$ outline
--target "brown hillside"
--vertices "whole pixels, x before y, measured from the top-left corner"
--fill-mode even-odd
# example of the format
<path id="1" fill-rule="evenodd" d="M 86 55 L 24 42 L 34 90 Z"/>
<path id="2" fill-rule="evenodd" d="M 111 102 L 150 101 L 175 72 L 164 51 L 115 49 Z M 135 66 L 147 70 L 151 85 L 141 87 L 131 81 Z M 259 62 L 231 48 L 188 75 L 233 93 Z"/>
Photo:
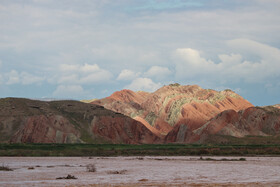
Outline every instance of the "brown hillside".
<path id="1" fill-rule="evenodd" d="M 7 98 L 5 99 L 0 99 L 0 142 L 41 143 L 126 143 L 130 144 L 147 143 L 153 143 L 159 138 L 152 133 L 152 132 L 141 123 L 121 114 L 110 111 L 98 105 L 88 104 L 76 101 L 57 101 L 47 102 L 24 99 L 12 98 Z"/>

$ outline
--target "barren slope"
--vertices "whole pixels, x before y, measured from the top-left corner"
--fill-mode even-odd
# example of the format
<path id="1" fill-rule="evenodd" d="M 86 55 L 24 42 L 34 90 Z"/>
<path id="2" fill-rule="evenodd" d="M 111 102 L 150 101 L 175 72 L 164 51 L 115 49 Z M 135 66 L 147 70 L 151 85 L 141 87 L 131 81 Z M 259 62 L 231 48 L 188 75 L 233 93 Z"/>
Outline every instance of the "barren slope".
<path id="1" fill-rule="evenodd" d="M 114 92 L 111 96 L 98 100 L 92 102 L 90 103 L 102 106 L 103 106 L 108 109 L 113 111 L 118 112 L 131 117 L 135 117 L 138 113 L 142 112 L 141 103 L 144 102 L 149 93 L 145 92 L 134 92 L 130 90 L 122 90 L 120 91 Z"/>
<path id="2" fill-rule="evenodd" d="M 82 142 L 93 143 L 152 143 L 158 138 L 152 132 L 141 123 L 126 116 L 105 109 L 101 106 L 74 101 L 59 101 L 45 102 L 25 99 L 9 98 L 4 99 L 0 99 L 0 142 L 18 142 L 41 143 L 78 143 Z"/>
<path id="3" fill-rule="evenodd" d="M 224 138 L 220 139 L 218 143 L 223 143 L 228 141 L 226 137 L 232 137 L 243 138 L 247 136 L 270 136 L 279 135 L 280 131 L 280 109 L 275 108 L 271 106 L 263 108 L 259 107 L 251 107 L 244 110 L 237 112 L 233 110 L 228 110 L 224 111 L 206 123 L 201 127 L 191 132 L 187 133 L 182 132 L 182 129 L 179 129 L 176 135 L 175 135 L 177 139 L 180 138 L 185 142 L 196 142 L 203 143 L 210 142 L 209 138 L 213 139 L 213 135 L 217 135 Z"/>
<path id="4" fill-rule="evenodd" d="M 174 129 L 176 129 L 182 124 L 188 127 L 188 129 L 194 130 L 202 126 L 206 122 L 221 112 L 230 109 L 237 111 L 253 106 L 253 105 L 243 98 L 230 90 L 226 90 L 220 92 L 208 89 L 203 89 L 197 85 L 187 86 L 182 86 L 178 84 L 170 84 L 172 85 L 165 86 L 150 94 L 146 93 L 141 95 L 139 92 L 134 92 L 130 90 L 124 90 L 117 92 L 106 98 L 92 102 L 94 104 L 102 105 L 106 108 L 132 117 L 136 117 L 146 124 L 150 124 L 153 128 L 153 132 L 157 134 L 158 133 L 165 135 Z"/>

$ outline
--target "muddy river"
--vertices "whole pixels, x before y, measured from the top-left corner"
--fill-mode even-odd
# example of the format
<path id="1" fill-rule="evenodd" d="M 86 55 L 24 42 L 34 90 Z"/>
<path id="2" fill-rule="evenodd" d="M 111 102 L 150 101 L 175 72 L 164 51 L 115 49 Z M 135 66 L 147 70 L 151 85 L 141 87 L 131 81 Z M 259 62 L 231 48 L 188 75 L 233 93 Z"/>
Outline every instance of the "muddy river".
<path id="1" fill-rule="evenodd" d="M 280 186 L 280 157 L 243 157 L 247 161 L 228 161 L 233 158 L 237 160 L 241 157 L 202 157 L 203 161 L 199 156 L 193 157 L 153 157 L 147 156 L 145 157 L 50 157 L 0 157 L 0 166 L 5 166 L 12 169 L 12 171 L 0 171 L 0 186 Z M 94 172 L 89 172 L 87 167 L 89 164 L 94 165 L 97 170 Z M 77 179 L 62 179 L 68 175 L 74 176 Z M 221 160 L 224 158 L 228 160 Z"/>

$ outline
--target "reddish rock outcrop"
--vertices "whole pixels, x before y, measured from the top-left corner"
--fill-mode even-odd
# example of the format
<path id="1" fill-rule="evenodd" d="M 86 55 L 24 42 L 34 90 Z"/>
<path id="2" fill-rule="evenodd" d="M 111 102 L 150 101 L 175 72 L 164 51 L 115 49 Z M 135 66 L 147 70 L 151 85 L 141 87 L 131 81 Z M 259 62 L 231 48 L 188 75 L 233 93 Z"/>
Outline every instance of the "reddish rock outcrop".
<path id="1" fill-rule="evenodd" d="M 137 116 L 148 128 L 148 123 L 152 128 L 152 132 L 157 133 L 159 132 L 162 135 L 167 135 L 166 140 L 169 141 L 174 140 L 171 135 L 178 133 L 170 131 L 177 131 L 181 125 L 186 125 L 190 132 L 200 127 L 216 115 L 225 110 L 231 109 L 238 111 L 253 106 L 252 104 L 237 94 L 229 90 L 219 92 L 214 90 L 204 89 L 196 85 L 190 86 L 182 86 L 178 84 L 170 84 L 172 85 L 164 86 L 153 93 L 139 92 L 134 92 L 130 90 L 124 90 L 113 93 L 112 95 L 106 98 L 92 102 L 93 104 L 97 104 L 103 106 L 108 109 L 121 113 L 134 118 Z"/>
<path id="2" fill-rule="evenodd" d="M 161 88 L 155 92 L 149 95 L 147 99 L 141 106 L 149 113 L 154 113 L 155 118 L 159 118 L 167 122 L 170 126 L 175 127 L 182 124 L 186 125 L 189 129 L 193 130 L 198 128 L 202 125 L 207 121 L 221 112 L 225 110 L 232 109 L 236 111 L 247 108 L 253 106 L 253 105 L 243 98 L 237 94 L 229 90 L 219 92 L 214 90 L 204 89 L 196 85 L 191 86 L 187 86 L 169 85 Z M 155 119 L 154 124 L 160 126 Z"/>

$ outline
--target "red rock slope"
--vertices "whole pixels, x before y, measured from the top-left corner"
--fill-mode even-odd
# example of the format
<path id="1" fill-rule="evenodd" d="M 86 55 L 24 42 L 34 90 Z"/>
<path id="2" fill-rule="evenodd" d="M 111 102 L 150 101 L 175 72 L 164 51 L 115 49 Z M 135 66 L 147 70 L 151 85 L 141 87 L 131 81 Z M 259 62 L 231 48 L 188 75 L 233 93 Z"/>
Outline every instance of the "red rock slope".
<path id="1" fill-rule="evenodd" d="M 222 91 L 220 92 L 208 89 L 203 89 L 197 85 L 187 86 L 182 86 L 178 84 L 170 84 L 172 85 L 165 86 L 150 94 L 146 93 L 141 96 L 138 92 L 134 92 L 130 90 L 124 90 L 117 92 L 106 98 L 92 102 L 94 104 L 101 105 L 108 109 L 119 112 L 131 117 L 137 117 L 144 120 L 159 132 L 152 131 L 164 135 L 169 133 L 174 134 L 173 130 L 178 130 L 178 126 L 183 125 L 187 126 L 189 130 L 194 130 L 202 126 L 206 122 L 224 110 L 232 109 L 238 111 L 253 106 L 252 104 L 237 94 L 229 90 Z M 170 137 L 170 140 L 175 140 Z"/>
<path id="2" fill-rule="evenodd" d="M 145 92 L 134 92 L 130 90 L 121 90 L 123 91 L 118 91 L 114 93 L 110 96 L 102 99 L 91 102 L 91 104 L 94 104 L 102 106 L 107 109 L 132 117 L 132 118 L 137 116 L 142 110 L 141 103 L 144 102 L 149 93 Z"/>

